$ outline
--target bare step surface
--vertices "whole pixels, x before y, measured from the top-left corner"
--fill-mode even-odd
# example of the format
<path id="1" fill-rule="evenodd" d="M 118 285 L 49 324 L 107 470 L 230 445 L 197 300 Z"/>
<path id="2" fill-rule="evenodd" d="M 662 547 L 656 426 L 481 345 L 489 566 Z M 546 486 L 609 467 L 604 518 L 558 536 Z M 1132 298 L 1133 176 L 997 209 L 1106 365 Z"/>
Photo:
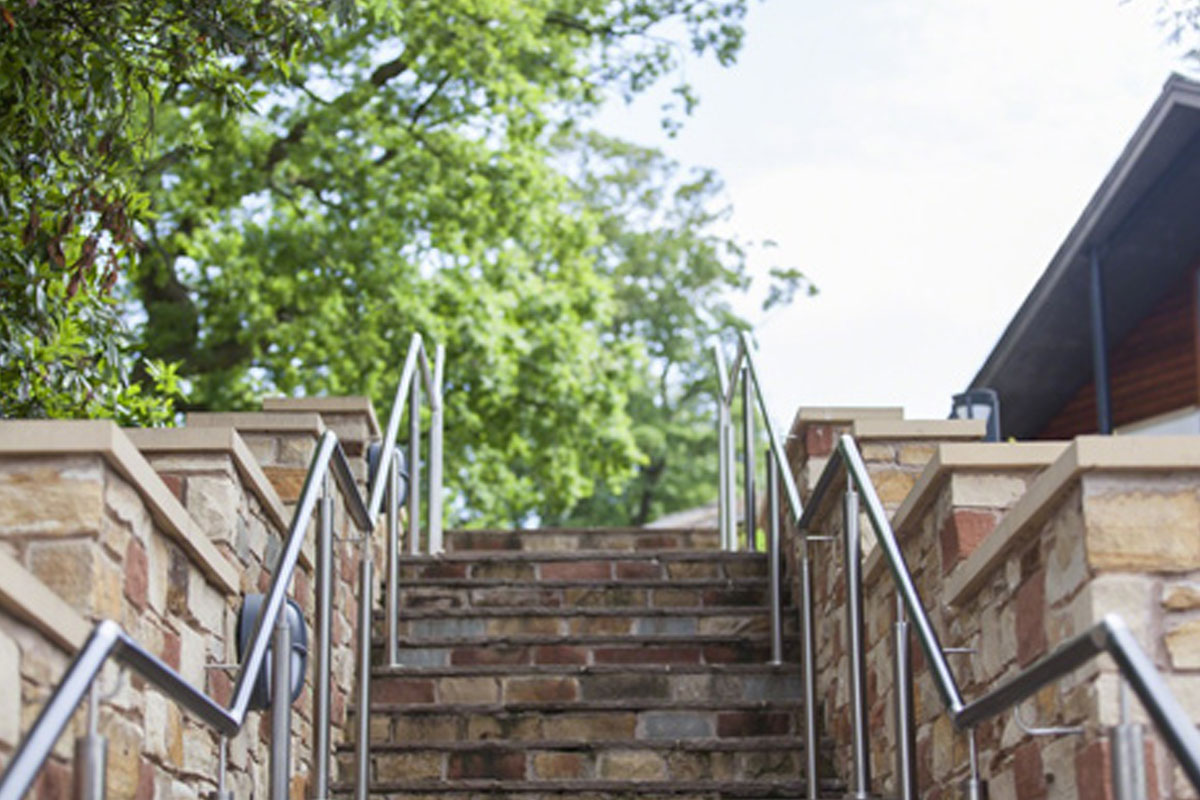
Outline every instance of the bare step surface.
<path id="1" fill-rule="evenodd" d="M 504 796 L 510 798 L 654 798 L 795 797 L 804 793 L 802 680 L 795 663 L 798 646 L 795 610 L 785 609 L 785 665 L 770 665 L 770 621 L 766 555 L 720 552 L 715 530 L 591 529 L 587 530 L 451 531 L 442 556 L 402 556 L 397 666 L 374 667 L 370 709 L 372 796 L 411 799 Z M 349 775 L 354 745 L 349 740 L 338 749 L 340 772 Z M 383 656 L 381 617 L 376 616 L 376 661 Z"/>
<path id="2" fill-rule="evenodd" d="M 504 550 L 534 552 L 568 552 L 584 550 L 623 551 L 675 549 L 716 550 L 719 545 L 719 536 L 716 530 L 702 529 L 593 528 L 582 529 L 472 530 L 452 530 L 445 533 L 445 544 L 448 552 L 474 552 Z"/>

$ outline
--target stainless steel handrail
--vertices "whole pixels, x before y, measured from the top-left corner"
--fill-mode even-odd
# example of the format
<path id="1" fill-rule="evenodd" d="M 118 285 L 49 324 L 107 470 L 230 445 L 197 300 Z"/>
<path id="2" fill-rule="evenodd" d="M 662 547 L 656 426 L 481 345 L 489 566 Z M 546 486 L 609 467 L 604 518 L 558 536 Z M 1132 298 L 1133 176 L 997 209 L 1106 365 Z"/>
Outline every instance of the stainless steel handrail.
<path id="1" fill-rule="evenodd" d="M 355 796 L 366 800 L 368 717 L 365 710 L 369 695 L 372 576 L 370 533 L 386 496 L 392 497 L 388 504 L 389 606 L 394 613 L 398 578 L 395 549 L 399 466 L 395 454 L 395 440 L 406 397 L 412 392 L 411 489 L 419 477 L 416 438 L 420 387 L 412 381 L 418 364 L 430 398 L 431 430 L 429 545 L 432 553 L 441 551 L 442 453 L 444 346 L 437 345 L 432 371 L 419 333 L 413 335 L 387 426 L 379 469 L 372 480 L 367 502 L 359 492 L 353 472 L 333 430 L 321 434 L 246 654 L 239 666 L 229 708 L 222 706 L 136 642 L 111 619 L 98 622 L 0 776 L 0 800 L 19 800 L 28 790 L 76 710 L 110 657 L 136 672 L 222 735 L 217 796 L 224 796 L 225 739 L 240 731 L 246 718 L 255 681 L 265 662 L 269 637 L 274 636 L 279 651 L 287 651 L 287 625 L 279 625 L 289 586 L 318 499 L 322 500 L 318 538 L 318 594 L 324 594 L 323 607 L 331 600 L 332 505 L 324 490 L 330 476 L 342 492 L 349 517 L 363 534 L 360 582 L 358 646 L 359 716 Z M 314 750 L 322 751 L 328 748 L 328 674 L 317 676 Z M 317 671 L 330 670 L 328 608 L 318 608 Z M 318 800 L 327 796 L 328 752 L 316 752 L 314 769 Z M 272 795 L 287 796 L 287 777 L 272 769 Z M 277 658 L 274 678 L 277 685 L 287 685 L 287 658 Z M 417 510 L 410 493 L 410 536 L 417 538 Z M 287 773 L 287 752 L 282 754 L 283 772 Z M 394 636 L 395 620 L 391 619 L 387 631 Z"/>
<path id="2" fill-rule="evenodd" d="M 805 537 L 824 498 L 835 483 L 838 471 L 845 469 L 850 481 L 865 499 L 867 515 L 901 601 L 916 630 L 918 641 L 951 721 L 959 730 L 970 730 L 983 721 L 1005 711 L 1100 654 L 1108 653 L 1135 691 L 1194 788 L 1200 791 L 1200 733 L 1123 621 L 1111 614 L 1088 630 L 1071 639 L 980 698 L 965 704 L 933 625 L 924 608 L 895 535 L 852 436 L 843 433 L 838 442 L 838 448 L 825 467 L 798 523 L 801 536 Z M 801 597 L 807 614 L 811 615 L 811 594 Z M 815 742 L 810 738 L 805 744 L 811 753 Z M 811 705 L 814 698 L 806 696 L 806 705 Z"/>
<path id="3" fill-rule="evenodd" d="M 413 333 L 401 377 L 395 393 L 384 436 L 379 461 L 380 469 L 371 491 L 367 507 L 372 519 L 379 514 L 387 489 L 387 481 L 379 479 L 391 462 L 401 420 L 407 404 L 410 414 L 409 463 L 409 522 L 410 552 L 415 553 L 419 530 L 419 487 L 420 467 L 419 423 L 420 387 L 424 385 L 431 412 L 428 543 L 429 554 L 439 554 L 443 548 L 442 514 L 443 442 L 444 409 L 442 399 L 445 350 L 442 344 L 436 345 L 432 368 L 421 334 Z M 421 383 L 414 381 L 417 368 L 421 369 Z"/>
<path id="4" fill-rule="evenodd" d="M 0 779 L 0 800 L 18 800 L 28 790 L 75 711 L 110 657 L 129 667 L 226 738 L 239 732 L 246 718 L 255 681 L 266 658 L 268 643 L 286 599 L 287 589 L 299 557 L 305 535 L 327 474 L 332 474 L 346 498 L 349 515 L 361 530 L 370 531 L 370 520 L 335 432 L 326 431 L 319 441 L 304 486 L 246 654 L 239 667 L 229 708 L 223 707 L 129 637 L 115 621 L 99 621 L 17 749 Z"/>

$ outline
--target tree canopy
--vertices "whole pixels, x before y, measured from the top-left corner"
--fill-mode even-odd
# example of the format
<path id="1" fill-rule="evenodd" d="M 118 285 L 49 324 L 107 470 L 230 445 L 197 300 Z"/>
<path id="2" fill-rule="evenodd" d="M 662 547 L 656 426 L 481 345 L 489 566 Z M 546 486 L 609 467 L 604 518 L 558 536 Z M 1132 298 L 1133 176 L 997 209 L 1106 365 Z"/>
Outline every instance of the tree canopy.
<path id="1" fill-rule="evenodd" d="M 0 332 L 4 414 L 106 413 L 144 422 L 170 417 L 163 393 L 186 388 L 185 408 L 252 408 L 264 393 L 365 393 L 386 409 L 413 330 L 447 345 L 447 478 L 461 498 L 450 510 L 463 521 L 566 520 L 588 495 L 625 496 L 630 479 L 661 485 L 666 440 L 674 450 L 696 438 L 703 375 L 694 349 L 729 315 L 721 296 L 746 282 L 742 247 L 713 234 L 716 177 L 706 173 L 675 183 L 674 168 L 658 154 L 580 133 L 591 110 L 613 93 L 631 97 L 660 79 L 673 80 L 686 50 L 730 64 L 740 47 L 746 0 L 418 0 L 408 2 L 77 1 L 0 7 L 0 163 L 5 175 L 0 252 L 7 266 L 0 291 L 7 327 Z M 712 492 L 681 471 L 665 500 L 638 499 L 631 520 Z M 681 84 L 664 124 L 677 124 L 696 98 Z M 113 335 L 123 317 L 132 329 L 125 339 Z"/>

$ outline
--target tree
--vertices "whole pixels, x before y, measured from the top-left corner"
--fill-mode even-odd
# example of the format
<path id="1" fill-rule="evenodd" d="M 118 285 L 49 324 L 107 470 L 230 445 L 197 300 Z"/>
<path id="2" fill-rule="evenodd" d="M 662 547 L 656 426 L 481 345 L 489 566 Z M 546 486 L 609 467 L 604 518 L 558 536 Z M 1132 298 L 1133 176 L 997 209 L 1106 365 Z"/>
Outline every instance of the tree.
<path id="1" fill-rule="evenodd" d="M 246 88 L 255 111 L 236 113 L 183 85 L 157 113 L 157 156 L 141 176 L 154 216 L 145 226 L 146 251 L 132 270 L 131 297 L 145 314 L 141 349 L 151 357 L 179 363 L 197 407 L 250 407 L 262 393 L 366 392 L 387 408 L 411 331 L 421 330 L 447 346 L 447 451 L 454 456 L 450 481 L 461 495 L 455 521 L 516 522 L 562 515 L 599 481 L 618 486 L 631 476 L 639 457 L 629 413 L 629 392 L 637 383 L 636 340 L 612 336 L 613 286 L 596 264 L 601 217 L 575 202 L 573 190 L 550 157 L 553 134 L 593 108 L 610 86 L 631 94 L 668 73 L 679 52 L 653 35 L 668 20 L 682 20 L 695 51 L 730 60 L 739 47 L 744 0 L 433 0 L 400 4 L 365 4 L 346 28 L 323 28 L 323 49 L 294 66 L 283 81 L 268 73 Z"/>
<path id="2" fill-rule="evenodd" d="M 0 4 L 0 265 L 0 416 L 112 416 L 123 422 L 157 423 L 169 419 L 176 386 L 173 368 L 156 361 L 137 364 L 148 379 L 144 387 L 131 381 L 130 368 L 137 361 L 112 292 L 121 273 L 137 255 L 136 223 L 143 216 L 148 196 L 136 189 L 142 167 L 152 153 L 153 116 L 161 97 L 185 85 L 214 103 L 234 106 L 242 100 L 246 77 L 229 62 L 233 56 L 266 64 L 283 64 L 305 38 L 310 18 L 295 11 L 291 2 L 246 4 L 233 0 L 199 0 L 185 4 L 154 0 L 29 0 L 11 6 Z"/>
<path id="3" fill-rule="evenodd" d="M 615 311 L 604 339 L 611 343 L 634 341 L 643 344 L 638 381 L 628 395 L 636 445 L 644 455 L 633 480 L 621 488 L 598 482 L 594 492 L 558 521 L 566 524 L 643 524 L 667 512 L 698 506 L 713 499 L 716 483 L 716 371 L 710 347 L 722 337 L 751 328 L 751 322 L 732 311 L 730 297 L 751 287 L 747 261 L 748 245 L 717 232 L 729 209 L 717 206 L 723 186 L 712 170 L 696 169 L 687 172 L 660 152 L 592 133 L 568 138 L 561 143 L 563 155 L 575 159 L 574 184 L 578 204 L 601 219 L 596 255 L 598 267 L 615 288 Z M 789 303 L 796 289 L 816 290 L 797 269 L 774 269 L 764 308 Z"/>

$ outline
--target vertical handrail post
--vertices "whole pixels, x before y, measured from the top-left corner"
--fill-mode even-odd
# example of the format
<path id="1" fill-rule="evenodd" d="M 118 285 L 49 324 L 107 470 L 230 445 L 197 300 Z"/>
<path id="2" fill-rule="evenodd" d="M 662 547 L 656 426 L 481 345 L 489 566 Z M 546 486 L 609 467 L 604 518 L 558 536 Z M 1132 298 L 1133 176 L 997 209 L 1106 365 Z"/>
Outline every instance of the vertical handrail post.
<path id="1" fill-rule="evenodd" d="M 733 551 L 734 534 L 732 530 L 733 512 L 731 506 L 731 498 L 729 494 L 730 479 L 728 474 L 730 467 L 728 428 L 730 424 L 730 413 L 722 396 L 718 401 L 718 520 L 721 550 Z"/>
<path id="2" fill-rule="evenodd" d="M 94 681 L 89 690 L 87 712 L 87 732 L 75 740 L 73 784 L 75 800 L 104 800 L 106 789 L 106 766 L 107 744 L 105 737 L 98 734 L 99 699 L 97 686 Z"/>
<path id="3" fill-rule="evenodd" d="M 222 735 L 219 740 L 218 751 L 218 766 L 217 787 L 215 795 L 213 796 L 214 800 L 234 800 L 232 790 L 227 788 L 228 754 L 228 738 Z"/>
<path id="4" fill-rule="evenodd" d="M 430 426 L 428 535 L 429 554 L 434 555 L 440 554 L 443 549 L 442 509 L 443 505 L 443 438 L 444 430 L 443 377 L 445 350 L 444 346 L 439 344 L 436 348 L 433 376 L 433 386 L 430 390 L 431 417 Z"/>
<path id="5" fill-rule="evenodd" d="M 863 640 L 863 596 L 861 574 L 861 541 L 859 527 L 859 498 L 852 481 L 848 480 L 843 504 L 845 589 L 846 593 L 846 620 L 849 662 L 849 682 L 851 705 L 851 724 L 853 744 L 853 766 L 852 797 L 856 800 L 864 800 L 870 795 L 870 768 L 867 735 L 866 685 L 865 672 L 865 652 Z"/>
<path id="6" fill-rule="evenodd" d="M 915 739 L 913 684 L 911 666 L 911 645 L 908 626 L 902 597 L 896 594 L 896 620 L 894 624 L 894 670 L 896 757 L 896 797 L 900 800 L 918 800 Z"/>
<path id="7" fill-rule="evenodd" d="M 329 797 L 330 729 L 330 713 L 331 703 L 330 686 L 332 633 L 333 579 L 333 531 L 334 499 L 328 478 L 320 502 L 316 549 L 316 634 L 314 712 L 314 737 L 312 757 L 314 773 L 313 796 L 316 800 L 325 800 Z"/>
<path id="8" fill-rule="evenodd" d="M 290 796 L 291 762 L 291 652 L 292 648 L 289 606 L 285 604 L 278 615 L 273 636 L 271 666 L 271 732 L 269 778 L 269 796 L 271 800 L 287 800 Z"/>
<path id="9" fill-rule="evenodd" d="M 779 482 L 778 466 L 772 452 L 769 448 L 766 454 L 767 506 L 769 541 L 769 579 L 771 610 L 771 655 L 770 664 L 777 666 L 783 663 L 782 624 L 782 590 L 781 581 L 782 567 L 781 560 Z"/>
<path id="10" fill-rule="evenodd" d="M 1110 730 L 1111 776 L 1114 800 L 1147 800 L 1147 784 L 1144 737 L 1144 726 L 1130 721 L 1130 701 L 1127 683 L 1122 676 L 1119 687 L 1120 697 L 1120 722 Z"/>
<path id="11" fill-rule="evenodd" d="M 386 508 L 386 579 L 385 638 L 385 663 L 393 668 L 398 663 L 397 641 L 399 632 L 398 627 L 399 538 L 400 534 L 399 525 L 400 483 L 398 452 L 388 466 Z"/>
<path id="12" fill-rule="evenodd" d="M 409 410 L 409 461 L 408 511 L 409 553 L 415 555 L 420 553 L 419 537 L 420 525 L 419 513 L 420 497 L 420 405 L 421 396 L 420 381 L 415 374 L 410 389 Z"/>
<path id="13" fill-rule="evenodd" d="M 355 774 L 354 797 L 358 800 L 367 800 L 370 776 L 370 725 L 371 630 L 373 597 L 372 589 L 373 567 L 369 539 L 364 542 L 361 559 L 359 581 L 358 655 L 357 673 Z"/>
<path id="14" fill-rule="evenodd" d="M 804 689 L 804 702 L 806 774 L 807 794 L 808 800 L 818 800 L 818 791 L 817 755 L 818 749 L 816 715 L 816 651 L 813 606 L 813 593 L 809 544 L 805 531 L 800 531 L 800 585 L 802 649 L 802 662 Z"/>
<path id="15" fill-rule="evenodd" d="M 755 434 L 754 415 L 754 391 L 751 382 L 752 378 L 748 365 L 743 365 L 740 375 L 743 395 L 743 446 L 744 524 L 746 535 L 746 549 L 750 552 L 756 551 L 755 530 L 755 464 L 754 441 Z"/>

